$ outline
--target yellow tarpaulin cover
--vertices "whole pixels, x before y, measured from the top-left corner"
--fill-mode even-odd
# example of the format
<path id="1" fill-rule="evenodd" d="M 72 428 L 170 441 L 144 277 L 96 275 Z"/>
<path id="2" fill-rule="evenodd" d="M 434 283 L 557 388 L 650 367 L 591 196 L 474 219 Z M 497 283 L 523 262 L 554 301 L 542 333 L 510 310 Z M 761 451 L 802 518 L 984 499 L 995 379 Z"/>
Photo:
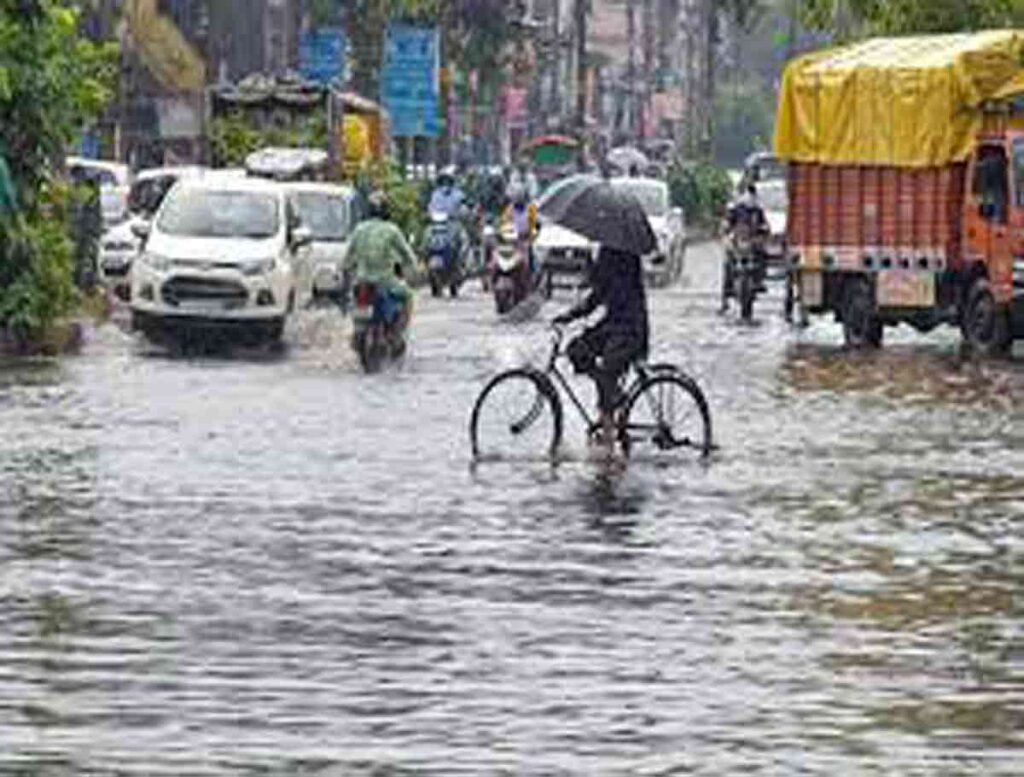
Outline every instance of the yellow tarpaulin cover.
<path id="1" fill-rule="evenodd" d="M 789 64 L 784 73 L 775 129 L 775 153 L 785 160 L 840 165 L 868 165 L 913 167 L 939 166 L 967 158 L 983 117 L 978 108 L 985 101 L 1005 97 L 1024 72 L 1024 31 L 1005 30 L 963 34 L 877 39 L 802 56 Z"/>

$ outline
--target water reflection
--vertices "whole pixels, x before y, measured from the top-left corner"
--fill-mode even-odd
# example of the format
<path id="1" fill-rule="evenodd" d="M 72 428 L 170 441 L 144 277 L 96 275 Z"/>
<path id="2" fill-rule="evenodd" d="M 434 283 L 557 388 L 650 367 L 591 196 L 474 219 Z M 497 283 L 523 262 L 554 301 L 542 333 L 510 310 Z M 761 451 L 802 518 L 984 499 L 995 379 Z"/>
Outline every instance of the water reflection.
<path id="1" fill-rule="evenodd" d="M 793 390 L 872 394 L 903 403 L 936 403 L 971 406 L 994 410 L 1013 410 L 1024 393 L 1024 363 L 979 360 L 964 355 L 959 348 L 937 347 L 919 344 L 892 347 L 875 351 L 852 352 L 841 348 L 802 343 L 788 348 L 780 368 L 780 382 Z"/>

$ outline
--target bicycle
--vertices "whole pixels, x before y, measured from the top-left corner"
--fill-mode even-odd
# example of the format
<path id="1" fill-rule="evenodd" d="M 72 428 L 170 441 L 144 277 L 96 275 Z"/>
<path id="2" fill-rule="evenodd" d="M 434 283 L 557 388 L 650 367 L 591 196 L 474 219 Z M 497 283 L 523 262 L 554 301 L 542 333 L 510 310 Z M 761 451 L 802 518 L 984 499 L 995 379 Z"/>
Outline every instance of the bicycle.
<path id="1" fill-rule="evenodd" d="M 475 460 L 505 457 L 507 451 L 496 451 L 497 443 L 503 438 L 510 444 L 521 443 L 528 457 L 545 451 L 556 460 L 564 431 L 564 409 L 559 389 L 566 394 L 586 425 L 591 440 L 601 431 L 601 426 L 580 400 L 558 364 L 565 357 L 563 329 L 555 326 L 552 348 L 545 370 L 527 366 L 502 372 L 489 382 L 476 400 L 470 423 L 472 453 Z M 713 450 L 710 406 L 695 380 L 673 365 L 663 364 L 650 365 L 638 360 L 624 378 L 615 411 L 617 440 L 627 458 L 638 444 L 649 443 L 660 453 L 668 453 L 682 449 L 693 450 L 706 458 Z M 681 407 L 677 407 L 676 397 L 682 397 Z M 680 417 L 679 409 L 687 411 Z"/>

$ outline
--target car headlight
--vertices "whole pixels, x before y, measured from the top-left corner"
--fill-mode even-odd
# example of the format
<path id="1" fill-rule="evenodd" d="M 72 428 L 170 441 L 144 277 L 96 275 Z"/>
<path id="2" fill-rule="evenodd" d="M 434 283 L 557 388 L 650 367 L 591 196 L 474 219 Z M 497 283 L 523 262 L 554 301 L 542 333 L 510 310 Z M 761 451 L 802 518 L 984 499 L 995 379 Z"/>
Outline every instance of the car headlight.
<path id="1" fill-rule="evenodd" d="M 171 259 L 161 255 L 148 252 L 144 252 L 141 256 L 141 262 L 156 272 L 165 273 L 170 269 L 173 263 Z"/>
<path id="2" fill-rule="evenodd" d="M 272 257 L 271 258 L 248 261 L 241 264 L 242 273 L 248 276 L 264 275 L 273 272 L 276 267 L 276 259 Z"/>

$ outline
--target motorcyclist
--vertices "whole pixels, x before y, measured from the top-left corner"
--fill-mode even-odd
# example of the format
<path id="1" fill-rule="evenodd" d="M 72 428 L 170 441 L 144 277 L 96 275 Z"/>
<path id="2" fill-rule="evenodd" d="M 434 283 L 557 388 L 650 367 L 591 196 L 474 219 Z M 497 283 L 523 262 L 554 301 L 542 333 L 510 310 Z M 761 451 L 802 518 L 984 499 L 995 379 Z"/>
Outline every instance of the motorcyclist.
<path id="1" fill-rule="evenodd" d="M 383 191 L 375 191 L 368 196 L 368 216 L 352 233 L 342 267 L 346 289 L 361 283 L 373 284 L 385 296 L 385 305 L 397 307 L 394 331 L 400 333 L 406 329 L 410 320 L 413 297 L 413 293 L 406 281 L 416 270 L 416 256 L 399 227 L 390 220 L 390 210 L 388 198 Z"/>
<path id="2" fill-rule="evenodd" d="M 606 309 L 604 318 L 571 342 L 566 352 L 577 372 L 590 375 L 597 385 L 600 432 L 600 442 L 610 450 L 614 447 L 615 411 L 620 402 L 619 381 L 634 361 L 646 358 L 649 346 L 649 321 L 641 258 L 637 255 L 602 246 L 591 274 L 591 291 L 580 304 L 554 319 L 555 325 L 563 325 L 588 316 L 601 305 Z"/>
<path id="3" fill-rule="evenodd" d="M 511 202 L 506 208 L 502 218 L 502 233 L 512 233 L 517 243 L 524 242 L 528 250 L 530 275 L 532 276 L 535 270 L 533 243 L 538 232 L 538 213 L 537 206 L 531 201 L 526 186 L 510 187 L 509 193 Z"/>
<path id="4" fill-rule="evenodd" d="M 452 220 L 459 219 L 465 200 L 464 194 L 457 184 L 453 168 L 445 168 L 438 177 L 436 186 L 430 198 L 429 209 L 430 214 L 443 214 Z"/>
<path id="5" fill-rule="evenodd" d="M 530 201 L 536 200 L 539 195 L 539 184 L 526 159 L 520 159 L 516 168 L 510 173 L 507 192 L 509 201 L 513 199 L 512 195 L 519 188 L 524 188 Z"/>
<path id="6" fill-rule="evenodd" d="M 463 220 L 469 217 L 465 202 L 465 195 L 457 184 L 454 167 L 449 166 L 442 171 L 437 180 L 437 184 L 431 196 L 428 208 L 430 216 L 442 215 L 447 218 L 454 246 L 454 253 L 456 257 L 461 257 L 463 247 L 468 239 Z"/>
<path id="7" fill-rule="evenodd" d="M 757 262 L 757 285 L 762 292 L 767 269 L 767 257 L 764 249 L 763 238 L 770 232 L 766 216 L 755 185 L 749 184 L 745 193 L 732 204 L 728 211 L 726 221 L 726 234 L 731 237 L 739 229 L 745 229 L 751 238 L 755 258 Z M 733 259 L 727 254 L 723 275 L 722 312 L 727 312 L 733 286 Z"/>

